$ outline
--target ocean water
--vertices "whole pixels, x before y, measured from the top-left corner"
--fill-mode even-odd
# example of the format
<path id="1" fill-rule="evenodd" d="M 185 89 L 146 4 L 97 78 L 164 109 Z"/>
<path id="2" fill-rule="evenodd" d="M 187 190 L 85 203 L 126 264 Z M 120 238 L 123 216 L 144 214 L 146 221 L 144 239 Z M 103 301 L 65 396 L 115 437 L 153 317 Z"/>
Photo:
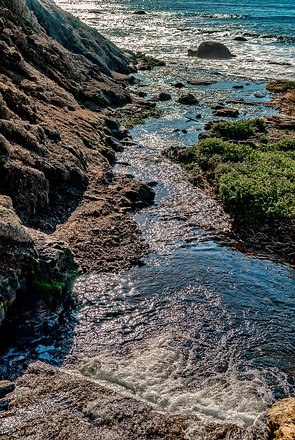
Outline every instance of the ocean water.
<path id="1" fill-rule="evenodd" d="M 269 79 L 281 78 L 290 79 L 295 79 L 295 4 L 293 0 L 281 0 L 277 2 L 264 0 L 235 1 L 229 0 L 190 0 L 186 1 L 158 0 L 111 0 L 107 2 L 100 0 L 56 0 L 60 6 L 75 14 L 96 28 L 120 47 L 140 51 L 179 65 L 204 67 L 242 76 L 247 75 L 252 78 Z M 202 41 L 209 40 L 223 41 L 237 57 L 229 61 L 206 61 L 187 57 L 187 49 L 195 49 Z M 238 36 L 243 36 L 247 38 L 247 42 L 238 42 L 233 39 Z M 147 11 L 147 15 L 136 15 L 132 13 L 139 10 Z"/>

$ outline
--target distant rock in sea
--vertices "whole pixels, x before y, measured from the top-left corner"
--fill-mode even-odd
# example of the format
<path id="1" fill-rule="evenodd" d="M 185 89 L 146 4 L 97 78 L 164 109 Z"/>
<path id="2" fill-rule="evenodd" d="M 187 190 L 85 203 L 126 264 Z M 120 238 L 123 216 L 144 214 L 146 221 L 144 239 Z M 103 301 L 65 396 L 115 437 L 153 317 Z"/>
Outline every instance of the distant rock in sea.
<path id="1" fill-rule="evenodd" d="M 227 59 L 231 58 L 235 56 L 230 51 L 224 44 L 217 42 L 209 41 L 205 41 L 199 45 L 198 49 L 196 50 L 189 49 L 188 52 L 188 56 L 196 56 L 200 58 L 209 59 Z"/>

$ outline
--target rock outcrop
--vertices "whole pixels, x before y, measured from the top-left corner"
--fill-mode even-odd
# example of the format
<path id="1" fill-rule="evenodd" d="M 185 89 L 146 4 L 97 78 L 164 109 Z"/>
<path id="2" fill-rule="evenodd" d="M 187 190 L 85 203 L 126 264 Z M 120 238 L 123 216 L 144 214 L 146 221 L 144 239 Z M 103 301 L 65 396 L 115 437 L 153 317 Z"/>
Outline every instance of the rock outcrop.
<path id="1" fill-rule="evenodd" d="M 24 318 L 19 328 L 31 321 L 33 328 L 42 327 L 50 312 L 65 298 L 79 265 L 86 270 L 118 269 L 138 261 L 146 251 L 129 211 L 153 200 L 153 192 L 150 188 L 131 179 L 115 177 L 111 165 L 114 161 L 116 151 L 121 148 L 120 141 L 129 134 L 120 128 L 109 110 L 103 111 L 106 106 L 118 107 L 132 102 L 126 87 L 127 74 L 133 70 L 120 50 L 97 32 L 56 6 L 52 0 L 0 0 L 0 26 L 1 30 L 0 53 L 0 199 L 0 322 L 6 316 L 6 325 L 12 322 L 18 311 Z"/>
<path id="2" fill-rule="evenodd" d="M 200 44 L 197 50 L 197 51 L 190 50 L 188 53 L 189 56 L 196 56 L 200 58 L 211 59 L 228 59 L 233 57 L 234 56 L 227 47 L 223 44 L 218 42 L 210 41 L 205 41 Z"/>
<path id="3" fill-rule="evenodd" d="M 269 410 L 267 414 L 267 428 L 266 428 L 269 440 L 295 440 L 295 398 L 286 398 L 275 403 Z"/>
<path id="4" fill-rule="evenodd" d="M 198 100 L 193 94 L 189 93 L 188 94 L 184 94 L 180 96 L 179 101 L 180 104 L 189 105 L 194 105 L 198 104 L 199 101 Z"/>

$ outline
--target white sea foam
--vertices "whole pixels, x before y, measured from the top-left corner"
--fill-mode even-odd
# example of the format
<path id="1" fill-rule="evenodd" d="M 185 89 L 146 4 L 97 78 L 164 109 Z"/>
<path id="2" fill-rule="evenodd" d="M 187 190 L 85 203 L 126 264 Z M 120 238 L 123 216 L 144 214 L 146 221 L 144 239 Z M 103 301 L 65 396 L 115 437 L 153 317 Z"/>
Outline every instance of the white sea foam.
<path id="1" fill-rule="evenodd" d="M 189 67 L 201 67 L 213 69 L 239 76 L 242 75 L 260 79 L 277 78 L 294 79 L 294 66 L 295 48 L 294 44 L 276 44 L 280 41 L 283 42 L 292 41 L 292 36 L 261 35 L 256 32 L 250 32 L 246 42 L 233 41 L 234 36 L 243 34 L 247 29 L 242 24 L 247 16 L 242 14 L 222 13 L 189 13 L 183 14 L 178 11 L 151 11 L 145 15 L 132 14 L 132 5 L 114 0 L 108 3 L 100 1 L 85 0 L 81 1 L 63 0 L 56 0 L 60 6 L 77 15 L 88 23 L 96 28 L 120 47 L 143 52 L 155 56 L 168 62 L 172 62 Z M 203 40 L 212 39 L 226 44 L 237 57 L 231 60 L 204 60 L 187 56 L 188 49 L 196 49 Z M 269 64 L 274 62 L 278 64 Z"/>
<path id="2" fill-rule="evenodd" d="M 185 362 L 189 363 L 190 359 L 184 360 L 183 356 L 174 346 L 168 334 L 164 334 L 154 339 L 140 349 L 121 359 L 109 356 L 99 356 L 88 359 L 81 359 L 77 369 L 79 373 L 93 380 L 102 381 L 109 386 L 119 387 L 120 391 L 137 397 L 155 406 L 157 410 L 166 412 L 193 414 L 204 420 L 204 422 L 212 421 L 232 423 L 245 427 L 257 424 L 265 410 L 265 401 L 271 399 L 271 395 L 257 371 L 249 372 L 249 380 L 240 380 L 234 365 L 230 365 L 226 372 L 201 381 L 192 385 L 193 377 L 189 379 L 182 374 L 186 366 Z"/>

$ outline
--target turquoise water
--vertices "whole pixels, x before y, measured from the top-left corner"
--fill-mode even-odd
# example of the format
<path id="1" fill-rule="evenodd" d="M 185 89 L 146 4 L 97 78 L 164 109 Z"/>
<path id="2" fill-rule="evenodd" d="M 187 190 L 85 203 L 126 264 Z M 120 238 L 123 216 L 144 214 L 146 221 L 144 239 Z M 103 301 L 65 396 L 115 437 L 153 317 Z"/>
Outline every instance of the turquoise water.
<path id="1" fill-rule="evenodd" d="M 58 4 L 65 9 L 77 15 L 88 23 L 96 28 L 120 47 L 144 52 L 158 57 L 163 60 L 188 67 L 202 66 L 207 69 L 217 69 L 225 73 L 259 79 L 274 79 L 278 78 L 295 79 L 295 2 L 290 0 L 283 0 L 279 2 L 269 2 L 262 0 L 237 1 L 227 0 L 219 1 L 213 0 L 209 1 L 195 0 L 186 1 L 140 0 L 111 0 L 107 3 L 102 0 L 57 0 Z M 236 56 L 233 60 L 221 62 L 196 59 L 187 56 L 188 49 L 195 49 L 203 41 L 208 39 L 224 42 Z M 233 39 L 238 36 L 244 36 L 248 41 L 240 42 Z M 139 10 L 147 11 L 147 15 L 136 15 L 132 13 Z"/>
<path id="2" fill-rule="evenodd" d="M 228 25 L 237 30 L 242 30 L 247 32 L 257 33 L 258 35 L 278 37 L 278 41 L 287 43 L 294 42 L 295 34 L 295 4 L 293 0 L 285 0 L 278 2 L 270 2 L 266 0 L 251 0 L 247 1 L 241 0 L 236 1 L 228 0 L 218 1 L 214 0 L 204 1 L 197 0 L 181 1 L 145 0 L 136 2 L 132 1 L 129 2 L 130 7 L 140 6 L 147 11 L 158 11 L 175 12 L 182 14 L 190 19 L 195 14 L 195 20 L 189 21 L 189 25 L 194 26 L 200 26 L 199 18 L 203 19 L 203 26 L 221 27 Z"/>

